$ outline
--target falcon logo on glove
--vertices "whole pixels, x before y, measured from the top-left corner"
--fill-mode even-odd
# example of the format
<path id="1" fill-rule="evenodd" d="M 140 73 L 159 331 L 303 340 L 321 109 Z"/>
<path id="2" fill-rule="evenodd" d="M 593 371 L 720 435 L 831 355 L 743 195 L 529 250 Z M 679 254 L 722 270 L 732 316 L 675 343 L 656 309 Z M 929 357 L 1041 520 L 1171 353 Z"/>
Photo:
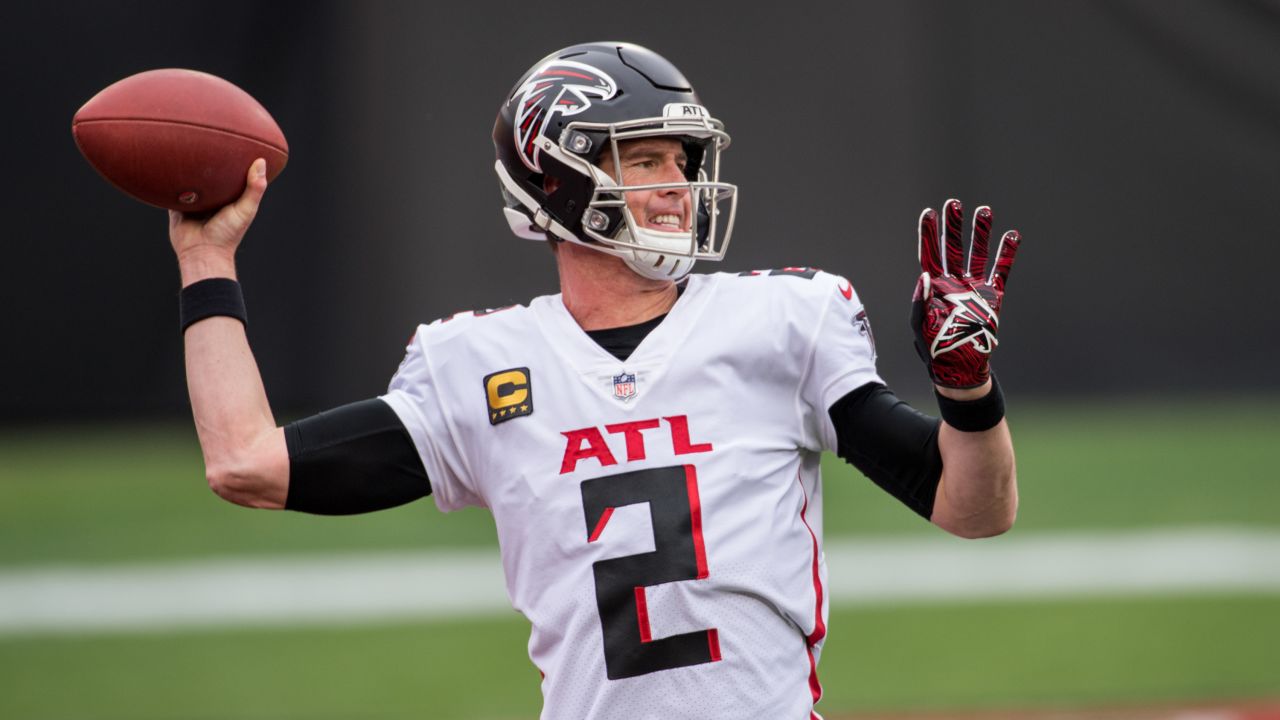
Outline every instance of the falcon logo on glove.
<path id="1" fill-rule="evenodd" d="M 955 306 L 934 339 L 930 349 L 931 356 L 936 357 L 942 353 L 958 349 L 968 344 L 973 346 L 977 351 L 989 354 L 998 343 L 996 332 L 998 325 L 998 318 L 983 298 L 974 291 L 960 294 L 950 294 L 943 296 L 943 300 Z"/>
<path id="2" fill-rule="evenodd" d="M 982 386 L 990 377 L 989 356 L 998 344 L 999 313 L 1007 280 L 1020 240 L 1019 233 L 1011 230 L 1002 236 L 994 252 L 988 252 L 992 215 L 990 207 L 980 206 L 975 213 L 970 243 L 966 252 L 961 242 L 962 206 L 958 200 L 949 200 L 944 207 L 944 227 L 940 237 L 936 212 L 929 207 L 921 214 L 919 228 L 919 255 L 922 271 L 914 292 L 911 319 L 917 351 L 928 366 L 931 378 L 939 387 L 970 388 Z"/>

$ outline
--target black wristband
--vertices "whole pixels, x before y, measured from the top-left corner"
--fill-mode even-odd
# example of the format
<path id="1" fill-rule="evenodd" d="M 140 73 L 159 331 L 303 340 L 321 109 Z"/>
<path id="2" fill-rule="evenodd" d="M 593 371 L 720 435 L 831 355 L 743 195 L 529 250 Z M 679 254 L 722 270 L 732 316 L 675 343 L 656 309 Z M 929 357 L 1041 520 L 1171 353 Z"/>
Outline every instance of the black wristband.
<path id="1" fill-rule="evenodd" d="M 1005 406 L 1003 394 L 994 374 L 991 375 L 992 386 L 987 395 L 977 399 L 964 401 L 948 398 L 935 391 L 941 417 L 945 422 L 958 430 L 966 432 L 978 432 L 988 430 L 998 425 L 1005 415 Z"/>
<path id="2" fill-rule="evenodd" d="M 235 318 L 247 325 L 247 313 L 240 284 L 236 281 L 228 278 L 210 278 L 193 283 L 180 291 L 180 326 L 183 333 L 191 324 L 206 318 L 216 316 L 226 316 Z"/>

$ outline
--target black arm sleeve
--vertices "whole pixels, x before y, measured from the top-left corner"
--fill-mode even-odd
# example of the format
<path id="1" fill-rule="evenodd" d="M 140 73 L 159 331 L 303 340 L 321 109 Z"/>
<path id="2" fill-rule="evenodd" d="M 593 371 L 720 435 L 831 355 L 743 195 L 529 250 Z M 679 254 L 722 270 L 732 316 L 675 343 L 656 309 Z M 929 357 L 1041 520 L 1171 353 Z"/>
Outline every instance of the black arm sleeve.
<path id="1" fill-rule="evenodd" d="M 286 425 L 285 436 L 290 462 L 289 484 L 285 508 L 291 510 L 324 515 L 356 514 L 394 507 L 430 494 L 431 488 L 422 461 L 406 429 L 390 406 L 377 398 L 347 405 Z"/>
<path id="2" fill-rule="evenodd" d="M 850 392 L 832 405 L 829 412 L 838 440 L 837 454 L 858 469 L 879 486 L 926 519 L 931 517 L 935 495 L 941 477 L 942 461 L 938 444 L 939 420 L 920 413 L 897 397 L 883 384 L 869 383 Z"/>

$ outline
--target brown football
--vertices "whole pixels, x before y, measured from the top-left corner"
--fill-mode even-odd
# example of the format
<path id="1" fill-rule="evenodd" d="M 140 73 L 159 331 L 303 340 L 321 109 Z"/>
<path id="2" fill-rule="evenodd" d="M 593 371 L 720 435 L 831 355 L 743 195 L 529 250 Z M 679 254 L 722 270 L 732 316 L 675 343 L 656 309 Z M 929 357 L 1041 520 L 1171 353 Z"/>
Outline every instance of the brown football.
<path id="1" fill-rule="evenodd" d="M 133 75 L 108 86 L 88 101 L 73 117 L 72 130 L 77 146 L 92 166 L 113 185 L 140 201 L 160 207 L 194 213 L 214 210 L 235 200 L 245 189 L 247 170 L 255 158 L 266 158 L 269 182 L 283 170 L 288 158 L 288 145 L 281 130 L 265 108 L 246 92 L 226 80 L 206 73 L 184 69 L 157 69 Z"/>

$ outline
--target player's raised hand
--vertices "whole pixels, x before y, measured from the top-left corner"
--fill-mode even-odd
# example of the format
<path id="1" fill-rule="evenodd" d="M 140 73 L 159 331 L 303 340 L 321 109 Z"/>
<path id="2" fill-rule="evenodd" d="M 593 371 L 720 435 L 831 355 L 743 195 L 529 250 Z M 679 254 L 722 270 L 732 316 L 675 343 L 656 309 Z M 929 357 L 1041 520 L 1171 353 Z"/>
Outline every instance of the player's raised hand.
<path id="1" fill-rule="evenodd" d="M 1006 284 L 1021 238 L 1016 229 L 1004 233 L 993 251 L 988 247 L 993 215 L 989 207 L 981 206 L 975 211 L 969 246 L 966 251 L 962 239 L 963 210 L 960 201 L 952 199 L 944 205 L 941 235 L 938 214 L 931 208 L 924 209 L 919 222 L 919 257 L 922 270 L 913 295 L 911 321 L 917 350 L 924 361 L 935 384 L 949 388 L 972 388 L 982 386 L 990 376 L 989 358 L 998 343 L 999 314 Z"/>
<path id="2" fill-rule="evenodd" d="M 253 162 L 247 171 L 245 190 L 236 201 L 223 207 L 211 216 L 197 216 L 169 210 L 169 228 L 171 244 L 182 265 L 198 259 L 202 261 L 216 258 L 230 261 L 256 214 L 267 185 L 265 160 L 259 159 Z"/>

